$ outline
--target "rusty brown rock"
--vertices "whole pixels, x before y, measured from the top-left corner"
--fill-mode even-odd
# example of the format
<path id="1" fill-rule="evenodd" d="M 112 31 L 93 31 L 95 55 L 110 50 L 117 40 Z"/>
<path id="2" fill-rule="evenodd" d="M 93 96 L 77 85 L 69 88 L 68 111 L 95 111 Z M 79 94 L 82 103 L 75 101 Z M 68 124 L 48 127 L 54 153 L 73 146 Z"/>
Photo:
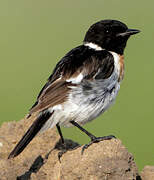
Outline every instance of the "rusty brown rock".
<path id="1" fill-rule="evenodd" d="M 154 180 L 154 166 L 145 166 L 141 173 L 142 180 Z"/>
<path id="2" fill-rule="evenodd" d="M 40 134 L 35 138 L 32 141 L 27 147 L 20 155 L 13 159 L 8 160 L 7 157 L 10 152 L 21 137 L 28 128 L 34 119 L 32 118 L 29 120 L 24 119 L 18 122 L 14 122 L 4 123 L 0 129 L 0 180 L 11 180 L 15 179 L 22 180 L 30 179 L 35 180 L 87 180 L 131 180 L 140 179 L 136 165 L 133 158 L 132 154 L 128 152 L 126 148 L 122 145 L 121 141 L 117 139 L 108 140 L 93 144 L 89 148 L 85 150 L 83 155 L 81 155 L 81 151 L 82 147 L 79 147 L 74 150 L 70 150 L 65 153 L 61 158 L 61 163 L 58 159 L 59 150 L 54 149 L 56 143 L 60 139 L 55 129 L 49 130 L 44 133 Z M 46 155 L 52 148 L 52 151 L 46 159 Z"/>

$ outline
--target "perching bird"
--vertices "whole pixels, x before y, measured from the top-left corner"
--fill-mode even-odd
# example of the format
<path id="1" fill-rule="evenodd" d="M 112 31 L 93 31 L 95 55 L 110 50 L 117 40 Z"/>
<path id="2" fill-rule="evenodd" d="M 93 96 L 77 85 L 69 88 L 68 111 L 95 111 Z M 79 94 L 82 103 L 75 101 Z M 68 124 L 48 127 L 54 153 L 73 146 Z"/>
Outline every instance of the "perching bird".
<path id="1" fill-rule="evenodd" d="M 130 36 L 140 32 L 139 30 L 134 29 L 130 29 L 122 22 L 115 20 L 102 20 L 92 25 L 87 32 L 84 39 L 83 44 L 73 49 L 69 52 L 59 61 L 45 85 L 40 92 L 35 103 L 30 110 L 28 118 L 34 113 L 37 113 L 37 118 L 10 154 L 8 158 L 12 158 L 20 154 L 29 143 L 33 139 L 37 133 L 56 126 L 60 135 L 62 143 L 65 143 L 60 127 L 61 126 L 69 127 L 73 125 L 77 127 L 91 138 L 91 142 L 83 147 L 86 148 L 91 144 L 98 141 L 111 139 L 113 136 L 96 137 L 80 126 L 91 121 L 108 109 L 115 99 L 120 88 L 120 84 L 124 75 L 124 56 L 123 56 L 127 41 Z"/>

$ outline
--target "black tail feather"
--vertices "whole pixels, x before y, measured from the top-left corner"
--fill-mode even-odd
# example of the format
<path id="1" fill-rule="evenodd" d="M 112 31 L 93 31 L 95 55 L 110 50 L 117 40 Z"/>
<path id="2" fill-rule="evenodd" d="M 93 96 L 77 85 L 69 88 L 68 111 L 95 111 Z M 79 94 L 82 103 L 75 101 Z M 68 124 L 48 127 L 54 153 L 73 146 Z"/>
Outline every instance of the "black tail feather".
<path id="1" fill-rule="evenodd" d="M 46 122 L 51 116 L 53 113 L 52 111 L 52 113 L 48 111 L 43 111 L 45 112 L 42 112 L 39 116 L 34 122 L 22 138 L 19 142 L 15 147 L 8 157 L 8 159 L 13 158 L 20 154 L 30 142 L 36 135 L 40 130 Z"/>

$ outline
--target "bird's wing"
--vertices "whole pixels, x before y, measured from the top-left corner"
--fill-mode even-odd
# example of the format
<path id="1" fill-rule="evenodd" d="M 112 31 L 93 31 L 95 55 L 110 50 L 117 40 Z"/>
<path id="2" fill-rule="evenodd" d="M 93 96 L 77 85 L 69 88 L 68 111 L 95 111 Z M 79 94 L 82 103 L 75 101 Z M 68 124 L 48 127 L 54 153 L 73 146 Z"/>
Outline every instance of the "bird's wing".
<path id="1" fill-rule="evenodd" d="M 108 78 L 112 74 L 114 67 L 114 61 L 113 57 L 109 52 L 104 50 L 100 51 L 96 51 L 87 47 L 83 45 L 72 50 L 62 58 L 56 66 L 51 76 L 49 77 L 48 81 L 38 95 L 36 103 L 31 107 L 30 114 L 34 112 L 41 112 L 41 111 L 54 106 L 62 103 L 66 101 L 69 94 L 71 90 L 70 86 L 78 86 L 84 80 L 91 80 L 100 79 L 98 78 L 104 79 Z"/>

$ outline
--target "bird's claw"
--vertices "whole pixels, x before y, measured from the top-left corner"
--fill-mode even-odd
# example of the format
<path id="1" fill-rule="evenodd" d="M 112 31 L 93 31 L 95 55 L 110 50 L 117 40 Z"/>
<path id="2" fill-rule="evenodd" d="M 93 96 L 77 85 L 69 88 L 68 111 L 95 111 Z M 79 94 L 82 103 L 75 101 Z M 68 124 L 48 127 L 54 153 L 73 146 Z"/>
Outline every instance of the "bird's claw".
<path id="1" fill-rule="evenodd" d="M 115 138 L 117 138 L 113 135 L 108 135 L 110 136 L 97 137 L 93 138 L 90 143 L 86 144 L 82 147 L 81 154 L 83 155 L 85 149 L 86 149 L 94 143 L 97 143 L 104 140 L 109 140 Z"/>

